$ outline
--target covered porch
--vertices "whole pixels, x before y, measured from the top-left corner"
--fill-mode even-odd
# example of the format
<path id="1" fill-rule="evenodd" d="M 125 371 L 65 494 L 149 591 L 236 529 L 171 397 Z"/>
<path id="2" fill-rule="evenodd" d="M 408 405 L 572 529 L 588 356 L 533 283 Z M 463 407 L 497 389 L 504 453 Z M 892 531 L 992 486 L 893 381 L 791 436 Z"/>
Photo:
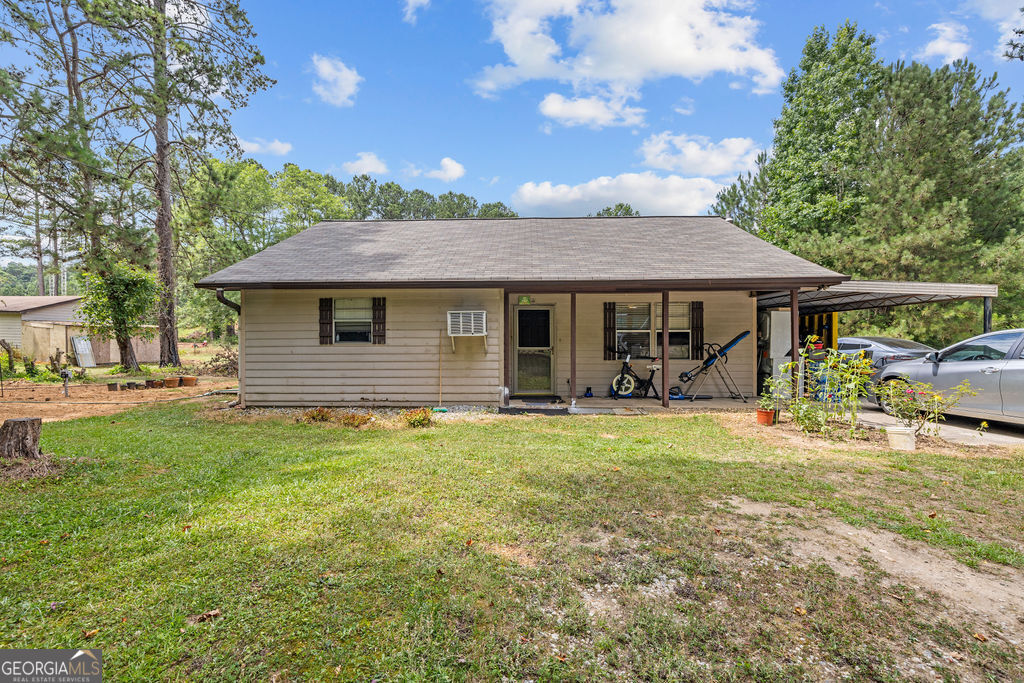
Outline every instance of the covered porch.
<path id="1" fill-rule="evenodd" d="M 503 290 L 503 407 L 515 411 L 563 413 L 595 411 L 753 409 L 757 377 L 757 283 L 697 290 L 691 282 L 657 290 L 620 286 Z M 679 374 L 700 368 L 706 356 L 706 343 L 724 344 L 746 330 L 751 333 L 727 353 L 726 377 L 712 368 L 699 392 L 707 400 L 670 400 L 670 389 L 678 385 L 684 394 L 693 386 L 680 383 Z M 629 398 L 612 398 L 611 385 L 627 355 L 641 387 Z M 728 398 L 739 391 L 749 403 Z M 650 380 L 649 388 L 640 382 Z"/>

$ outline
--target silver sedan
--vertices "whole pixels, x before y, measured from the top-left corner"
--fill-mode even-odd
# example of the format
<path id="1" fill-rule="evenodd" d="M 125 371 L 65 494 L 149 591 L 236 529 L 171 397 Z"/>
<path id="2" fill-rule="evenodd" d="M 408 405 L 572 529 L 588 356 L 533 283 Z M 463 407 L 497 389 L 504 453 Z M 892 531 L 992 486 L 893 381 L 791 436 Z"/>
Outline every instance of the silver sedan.
<path id="1" fill-rule="evenodd" d="M 916 360 L 892 363 L 884 367 L 877 377 L 880 382 L 904 379 L 928 383 L 938 390 L 950 389 L 966 379 L 978 395 L 965 397 L 951 414 L 1024 424 L 1024 328 L 984 334 L 968 339 Z"/>

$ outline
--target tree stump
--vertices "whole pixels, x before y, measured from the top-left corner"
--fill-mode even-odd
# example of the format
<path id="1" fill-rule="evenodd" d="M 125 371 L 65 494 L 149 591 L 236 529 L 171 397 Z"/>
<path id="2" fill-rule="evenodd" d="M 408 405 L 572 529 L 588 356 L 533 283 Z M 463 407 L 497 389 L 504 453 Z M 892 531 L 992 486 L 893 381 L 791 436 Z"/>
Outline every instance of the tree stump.
<path id="1" fill-rule="evenodd" d="M 39 442 L 41 431 L 41 418 L 19 418 L 5 420 L 0 427 L 0 458 L 9 459 L 38 459 L 40 455 Z"/>

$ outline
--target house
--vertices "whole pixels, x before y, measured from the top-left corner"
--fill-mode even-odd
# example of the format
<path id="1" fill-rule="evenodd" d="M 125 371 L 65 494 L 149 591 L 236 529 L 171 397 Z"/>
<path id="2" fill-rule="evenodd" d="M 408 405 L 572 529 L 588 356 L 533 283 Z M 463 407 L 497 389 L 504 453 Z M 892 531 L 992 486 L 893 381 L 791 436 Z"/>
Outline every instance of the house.
<path id="1" fill-rule="evenodd" d="M 246 406 L 482 404 L 502 404 L 511 396 L 581 396 L 589 386 L 595 396 L 605 396 L 625 354 L 630 354 L 644 375 L 645 358 L 667 354 L 654 385 L 664 389 L 701 360 L 704 341 L 724 342 L 745 330 L 755 330 L 758 292 L 813 289 L 849 279 L 775 247 L 719 217 L 598 217 L 386 221 L 334 221 L 322 223 L 199 281 L 197 287 L 218 290 L 218 298 L 239 310 L 240 400 Z M 756 346 L 753 334 L 733 349 L 728 367 L 745 394 L 756 393 Z M 729 395 L 715 376 L 701 393 Z M 226 299 L 222 290 L 240 291 L 240 305 Z"/>
<path id="2" fill-rule="evenodd" d="M 43 361 L 57 349 L 69 353 L 72 349 L 71 338 L 88 335 L 77 313 L 82 300 L 81 296 L 12 296 L 0 295 L 0 339 L 5 340 L 21 352 L 23 356 Z M 90 342 L 96 364 L 115 363 L 119 360 L 116 343 L 92 338 Z M 134 338 L 133 343 L 139 362 L 159 362 L 159 343 Z"/>

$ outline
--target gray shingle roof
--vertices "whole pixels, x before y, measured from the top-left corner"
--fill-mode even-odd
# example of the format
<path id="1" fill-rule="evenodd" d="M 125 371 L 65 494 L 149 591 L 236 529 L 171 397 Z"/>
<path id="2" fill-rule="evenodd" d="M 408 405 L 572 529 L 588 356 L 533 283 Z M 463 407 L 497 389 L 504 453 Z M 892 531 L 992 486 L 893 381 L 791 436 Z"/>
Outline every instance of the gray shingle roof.
<path id="1" fill-rule="evenodd" d="M 236 289 L 269 287 L 422 286 L 475 286 L 505 283 L 593 284 L 626 283 L 632 286 L 677 284 L 708 288 L 729 283 L 738 288 L 765 288 L 769 286 L 834 284 L 848 278 L 800 258 L 766 242 L 719 217 L 675 217 L 464 219 L 416 221 L 336 221 L 321 223 L 199 281 L 197 287 Z"/>

